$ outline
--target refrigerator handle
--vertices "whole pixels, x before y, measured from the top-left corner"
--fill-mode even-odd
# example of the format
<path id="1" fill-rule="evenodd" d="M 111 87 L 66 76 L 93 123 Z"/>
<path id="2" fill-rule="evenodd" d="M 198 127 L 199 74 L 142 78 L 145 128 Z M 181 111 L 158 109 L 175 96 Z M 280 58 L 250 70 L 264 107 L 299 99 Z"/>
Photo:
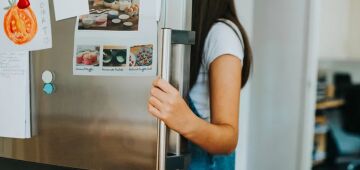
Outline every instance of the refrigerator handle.
<path id="1" fill-rule="evenodd" d="M 162 28 L 162 54 L 160 59 L 161 63 L 161 69 L 160 73 L 163 80 L 170 82 L 171 66 L 172 44 L 178 44 L 191 45 L 195 43 L 195 32 L 191 31 L 178 30 L 174 30 L 167 28 Z M 158 148 L 157 153 L 158 151 L 157 162 L 157 170 L 181 169 L 183 169 L 184 165 L 184 156 L 180 155 L 182 153 L 178 153 L 174 156 L 167 156 L 168 139 L 167 135 L 168 131 L 166 124 L 162 121 L 158 119 Z M 181 138 L 178 136 L 176 144 L 177 151 L 181 151 Z M 171 165 L 166 165 L 167 161 L 172 162 Z"/>
<path id="2" fill-rule="evenodd" d="M 165 29 L 162 29 L 162 43 L 161 74 L 161 78 L 166 81 L 170 82 L 170 64 L 171 50 L 172 42 L 171 44 L 172 34 L 172 30 L 167 28 L 163 28 Z M 166 166 L 167 146 L 167 128 L 166 124 L 162 121 L 158 119 L 158 148 L 157 153 L 158 151 L 157 162 L 157 170 L 166 170 Z"/>

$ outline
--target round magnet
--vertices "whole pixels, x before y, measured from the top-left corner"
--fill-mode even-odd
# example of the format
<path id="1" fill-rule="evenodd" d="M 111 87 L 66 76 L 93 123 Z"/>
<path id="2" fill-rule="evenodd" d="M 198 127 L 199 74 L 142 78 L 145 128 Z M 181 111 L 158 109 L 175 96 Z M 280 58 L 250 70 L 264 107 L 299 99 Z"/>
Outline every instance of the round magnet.
<path id="1" fill-rule="evenodd" d="M 48 83 L 44 84 L 43 88 L 43 92 L 48 95 L 49 95 L 53 94 L 55 90 L 55 86 L 51 83 Z"/>
<path id="2" fill-rule="evenodd" d="M 47 70 L 43 72 L 42 75 L 42 79 L 44 83 L 52 83 L 54 80 L 54 74 L 50 71 Z"/>

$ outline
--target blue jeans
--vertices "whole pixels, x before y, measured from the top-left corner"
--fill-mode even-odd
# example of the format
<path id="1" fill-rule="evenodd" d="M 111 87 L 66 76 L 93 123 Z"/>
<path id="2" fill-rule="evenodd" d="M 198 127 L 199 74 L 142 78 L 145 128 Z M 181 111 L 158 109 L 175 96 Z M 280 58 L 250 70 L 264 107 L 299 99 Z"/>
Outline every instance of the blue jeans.
<path id="1" fill-rule="evenodd" d="M 191 161 L 189 166 L 189 170 L 235 170 L 235 153 L 234 153 L 227 155 L 214 155 L 210 154 L 198 146 L 190 142 L 189 143 L 189 148 L 191 155 Z M 200 115 L 194 106 L 194 105 L 190 97 L 188 98 L 189 102 L 189 105 L 193 112 L 198 116 Z"/>

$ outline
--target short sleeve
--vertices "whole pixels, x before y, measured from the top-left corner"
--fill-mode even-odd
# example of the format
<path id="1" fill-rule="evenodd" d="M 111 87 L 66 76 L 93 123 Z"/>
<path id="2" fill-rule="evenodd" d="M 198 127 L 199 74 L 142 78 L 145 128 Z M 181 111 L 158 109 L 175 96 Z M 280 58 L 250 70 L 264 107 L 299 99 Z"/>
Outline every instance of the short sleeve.
<path id="1" fill-rule="evenodd" d="M 235 31 L 229 26 L 228 25 L 221 22 L 220 22 L 213 25 L 205 41 L 203 56 L 203 61 L 207 71 L 208 70 L 209 70 L 211 63 L 217 58 L 223 55 L 229 54 L 234 56 L 238 58 L 242 61 L 244 57 L 243 46 L 241 42 L 242 41 Z"/>

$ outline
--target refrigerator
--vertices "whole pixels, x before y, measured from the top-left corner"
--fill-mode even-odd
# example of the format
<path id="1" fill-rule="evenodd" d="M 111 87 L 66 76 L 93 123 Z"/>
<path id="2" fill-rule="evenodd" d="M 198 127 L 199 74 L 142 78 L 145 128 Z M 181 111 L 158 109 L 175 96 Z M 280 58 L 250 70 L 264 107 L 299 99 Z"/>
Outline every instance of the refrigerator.
<path id="1" fill-rule="evenodd" d="M 186 151 L 186 141 L 177 133 L 168 129 L 164 123 L 151 116 L 147 111 L 147 102 L 152 82 L 156 77 L 130 77 L 78 76 L 73 75 L 74 27 L 77 19 L 71 19 L 55 22 L 53 10 L 52 13 L 53 48 L 46 50 L 32 52 L 30 57 L 31 87 L 31 103 L 32 139 L 18 139 L 0 138 L 0 157 L 46 164 L 83 169 L 108 170 L 146 170 L 185 169 L 190 158 Z M 191 45 L 194 41 L 194 32 L 191 32 L 192 0 L 162 0 L 160 20 L 158 24 L 158 71 L 157 75 L 170 82 L 179 89 L 180 93 L 185 95 L 188 91 L 190 52 Z M 54 84 L 56 89 L 54 93 L 50 95 L 43 93 L 42 73 L 47 70 L 51 71 L 55 76 Z"/>

